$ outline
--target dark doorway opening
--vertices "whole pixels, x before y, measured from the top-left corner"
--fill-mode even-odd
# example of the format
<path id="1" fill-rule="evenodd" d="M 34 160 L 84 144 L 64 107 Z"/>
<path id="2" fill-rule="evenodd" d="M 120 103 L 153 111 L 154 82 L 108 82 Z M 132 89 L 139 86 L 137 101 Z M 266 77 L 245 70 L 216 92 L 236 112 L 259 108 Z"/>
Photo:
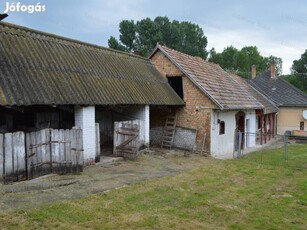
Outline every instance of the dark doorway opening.
<path id="1" fill-rule="evenodd" d="M 237 137 L 239 132 L 243 133 L 242 136 L 241 149 L 244 149 L 245 139 L 245 113 L 241 111 L 236 114 L 236 129 Z M 237 139 L 236 146 L 237 149 L 238 145 L 239 138 L 235 138 Z"/>
<path id="2" fill-rule="evenodd" d="M 184 96 L 183 93 L 183 84 L 182 77 L 168 77 L 168 82 L 170 85 L 178 95 L 182 100 Z"/>

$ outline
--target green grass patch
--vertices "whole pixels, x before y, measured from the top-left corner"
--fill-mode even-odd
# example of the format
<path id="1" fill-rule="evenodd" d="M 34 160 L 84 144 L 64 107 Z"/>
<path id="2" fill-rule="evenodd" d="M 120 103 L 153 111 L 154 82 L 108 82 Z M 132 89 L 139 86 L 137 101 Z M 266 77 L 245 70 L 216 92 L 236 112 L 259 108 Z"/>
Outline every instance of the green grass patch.
<path id="1" fill-rule="evenodd" d="M 286 149 L 286 153 L 284 152 L 284 148 L 269 148 L 261 150 L 255 153 L 248 154 L 243 156 L 242 159 L 252 161 L 266 165 L 284 166 L 296 168 L 301 169 L 307 169 L 307 145 L 305 144 L 288 144 Z"/>
<path id="2" fill-rule="evenodd" d="M 280 164 L 278 155 L 280 150 L 273 150 L 269 149 L 267 153 L 277 157 L 272 158 L 272 165 L 262 165 L 250 159 L 258 159 L 263 152 L 256 153 L 246 156 L 251 160 L 212 160 L 212 164 L 186 172 L 175 175 L 143 182 L 104 194 L 90 196 L 84 199 L 62 202 L 51 205 L 45 205 L 29 211 L 21 211 L 0 215 L 0 229 L 7 229 L 112 229 L 307 229 L 307 170 L 299 170 L 295 168 L 274 166 Z M 300 156 L 307 152 L 307 146 L 300 145 L 289 148 L 296 154 L 296 158 L 302 160 Z"/>

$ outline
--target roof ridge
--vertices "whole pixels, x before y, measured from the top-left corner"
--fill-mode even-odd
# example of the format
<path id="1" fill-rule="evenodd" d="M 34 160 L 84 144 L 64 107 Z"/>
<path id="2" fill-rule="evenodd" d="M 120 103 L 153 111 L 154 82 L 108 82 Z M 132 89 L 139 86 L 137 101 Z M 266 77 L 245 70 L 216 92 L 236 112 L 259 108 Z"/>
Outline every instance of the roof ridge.
<path id="1" fill-rule="evenodd" d="M 148 61 L 149 60 L 148 58 L 132 54 L 122 51 L 117 50 L 86 42 L 71 38 L 42 31 L 35 29 L 30 28 L 6 22 L 4 22 L 0 21 L 0 26 L 8 27 L 11 28 L 26 31 L 24 32 L 29 32 L 33 33 L 37 35 L 41 35 L 55 39 L 56 39 L 69 42 L 73 44 L 77 44 L 92 48 L 95 48 L 101 50 L 105 50 L 110 52 L 117 53 L 135 58 Z M 1 33 L 8 33 L 10 32 L 3 30 L 5 31 L 1 31 Z M 16 36 L 24 37 L 24 35 L 20 34 Z"/>
<path id="2" fill-rule="evenodd" d="M 169 49 L 173 51 L 181 54 L 185 56 L 190 57 L 193 59 L 197 58 L 198 57 L 202 58 L 198 60 L 194 60 L 197 61 L 202 61 L 211 65 L 215 65 L 221 68 L 220 65 L 212 62 L 210 62 L 204 59 L 199 56 L 193 56 L 182 52 L 174 49 L 172 48 L 170 48 L 164 45 L 161 45 L 159 43 L 158 47 L 161 46 L 160 47 L 164 49 L 164 48 Z"/>

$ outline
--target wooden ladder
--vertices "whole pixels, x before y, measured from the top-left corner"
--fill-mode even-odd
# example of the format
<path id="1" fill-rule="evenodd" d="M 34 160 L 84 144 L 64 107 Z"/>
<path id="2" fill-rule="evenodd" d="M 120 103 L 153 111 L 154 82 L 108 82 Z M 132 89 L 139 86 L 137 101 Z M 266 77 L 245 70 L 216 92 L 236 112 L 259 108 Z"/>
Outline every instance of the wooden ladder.
<path id="1" fill-rule="evenodd" d="M 163 148 L 167 148 L 171 149 L 174 139 L 176 126 L 177 114 L 175 115 L 168 115 L 166 119 L 166 122 L 164 128 L 163 134 L 161 147 Z"/>

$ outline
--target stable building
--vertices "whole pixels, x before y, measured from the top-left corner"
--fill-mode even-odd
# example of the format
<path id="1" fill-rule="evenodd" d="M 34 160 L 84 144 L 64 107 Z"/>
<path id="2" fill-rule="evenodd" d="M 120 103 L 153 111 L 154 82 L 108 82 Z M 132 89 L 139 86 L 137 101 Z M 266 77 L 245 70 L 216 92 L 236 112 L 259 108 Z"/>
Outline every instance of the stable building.
<path id="1" fill-rule="evenodd" d="M 139 147 L 149 145 L 150 115 L 150 109 L 154 107 L 180 106 L 184 105 L 183 101 L 174 91 L 153 65 L 149 59 L 55 35 L 7 23 L 0 22 L 0 133 L 19 131 L 29 132 L 46 128 L 61 129 L 69 129 L 73 127 L 82 127 L 84 160 L 88 163 L 94 162 L 96 149 L 95 144 L 99 138 L 101 147 L 114 145 L 114 122 L 137 120 L 141 122 L 139 137 Z M 99 135 L 95 132 L 98 123 Z"/>

